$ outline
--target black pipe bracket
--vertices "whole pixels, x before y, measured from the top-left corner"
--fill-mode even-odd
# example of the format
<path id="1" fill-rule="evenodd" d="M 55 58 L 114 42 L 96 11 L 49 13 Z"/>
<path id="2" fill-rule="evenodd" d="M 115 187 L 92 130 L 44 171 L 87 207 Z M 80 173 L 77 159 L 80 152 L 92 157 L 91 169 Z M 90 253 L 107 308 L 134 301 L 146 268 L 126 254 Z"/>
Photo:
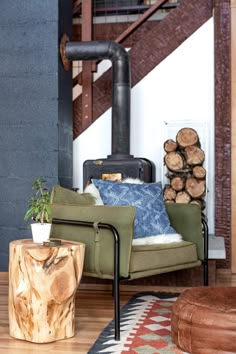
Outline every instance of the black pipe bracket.
<path id="1" fill-rule="evenodd" d="M 65 70 L 65 71 L 69 71 L 71 68 L 71 61 L 67 59 L 66 52 L 66 45 L 70 40 L 69 41 L 69 36 L 65 33 L 64 32 L 61 38 L 60 45 L 60 53 L 62 64 Z"/>

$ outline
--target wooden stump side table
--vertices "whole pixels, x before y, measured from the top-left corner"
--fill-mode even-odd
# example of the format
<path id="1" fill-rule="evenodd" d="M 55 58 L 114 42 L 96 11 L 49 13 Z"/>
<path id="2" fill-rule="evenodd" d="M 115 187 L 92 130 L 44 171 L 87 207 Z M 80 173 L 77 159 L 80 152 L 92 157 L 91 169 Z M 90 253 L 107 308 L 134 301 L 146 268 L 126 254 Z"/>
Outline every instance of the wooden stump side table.
<path id="1" fill-rule="evenodd" d="M 46 246 L 36 243 L 29 239 L 24 239 L 10 242 L 9 275 L 9 324 L 10 336 L 16 338 L 38 343 L 45 343 L 72 337 L 74 335 L 75 293 L 81 279 L 83 268 L 85 248 L 84 244 L 65 240 L 61 240 L 61 244 L 57 246 Z"/>

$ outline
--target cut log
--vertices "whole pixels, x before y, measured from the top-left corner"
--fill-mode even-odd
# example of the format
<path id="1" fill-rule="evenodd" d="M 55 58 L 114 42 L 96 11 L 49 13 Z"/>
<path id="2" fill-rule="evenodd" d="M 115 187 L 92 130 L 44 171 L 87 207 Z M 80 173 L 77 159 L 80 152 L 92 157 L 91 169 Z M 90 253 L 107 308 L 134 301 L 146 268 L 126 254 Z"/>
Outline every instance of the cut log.
<path id="1" fill-rule="evenodd" d="M 164 161 L 168 169 L 173 172 L 181 170 L 184 168 L 184 159 L 182 155 L 178 152 L 169 152 L 171 153 L 167 153 L 164 158 Z"/>
<path id="2" fill-rule="evenodd" d="M 206 171 L 204 167 L 202 166 L 195 166 L 193 169 L 193 173 L 194 177 L 201 179 L 205 178 L 206 176 Z"/>
<path id="3" fill-rule="evenodd" d="M 201 147 L 198 134 L 194 129 L 185 127 L 179 130 L 176 135 L 176 142 L 171 139 L 166 140 L 164 144 L 165 155 L 164 158 L 164 162 L 167 169 L 166 176 L 169 179 L 170 183 L 164 190 L 164 198 L 166 202 L 185 203 L 189 203 L 199 205 L 203 211 L 207 205 L 204 199 L 206 191 L 206 171 L 203 165 L 205 158 L 205 154 Z M 176 196 L 173 195 L 175 191 Z"/>
<path id="4" fill-rule="evenodd" d="M 184 148 L 188 146 L 195 145 L 200 146 L 199 139 L 197 132 L 194 129 L 190 128 L 184 128 L 180 130 L 179 130 L 176 137 L 176 140 L 180 148 Z"/>
<path id="5" fill-rule="evenodd" d="M 194 177 L 188 177 L 186 181 L 185 188 L 186 190 L 192 198 L 196 198 L 197 199 L 205 195 L 205 191 L 206 187 L 205 184 L 205 180 L 199 180 Z"/>
<path id="6" fill-rule="evenodd" d="M 204 161 L 205 157 L 205 153 L 199 147 L 195 146 L 189 146 L 185 148 L 184 152 L 187 164 L 191 166 L 196 165 L 201 165 Z"/>
<path id="7" fill-rule="evenodd" d="M 192 168 L 189 167 L 187 168 L 170 173 L 167 172 L 165 175 L 169 180 L 170 178 L 170 182 L 173 178 L 177 177 L 180 177 L 184 179 L 184 182 L 186 178 L 189 177 L 190 172 L 192 175 Z"/>
<path id="8" fill-rule="evenodd" d="M 202 199 L 195 199 L 191 201 L 190 204 L 194 204 L 200 206 L 201 209 L 204 210 L 206 206 L 206 204 L 204 200 Z"/>
<path id="9" fill-rule="evenodd" d="M 165 201 L 170 200 L 175 200 L 176 196 L 176 192 L 170 185 L 166 185 L 164 189 L 163 196 Z"/>
<path id="10" fill-rule="evenodd" d="M 171 179 L 171 187 L 176 191 L 180 191 L 184 188 L 185 184 L 185 180 L 184 178 L 179 176 L 176 176 Z"/>
<path id="11" fill-rule="evenodd" d="M 173 140 L 172 139 L 168 139 L 164 144 L 164 149 L 167 153 L 170 152 L 176 151 L 177 147 L 177 143 Z"/>
<path id="12" fill-rule="evenodd" d="M 185 191 L 181 191 L 177 193 L 175 201 L 177 203 L 182 203 L 186 204 L 190 203 L 191 199 L 190 195 Z"/>
<path id="13" fill-rule="evenodd" d="M 9 276 L 9 332 L 12 337 L 37 343 L 45 343 L 72 337 L 74 333 L 75 295 L 82 275 L 85 249 L 85 244 L 63 240 L 61 246 L 52 246 L 46 247 L 29 239 L 12 241 L 10 245 Z"/>

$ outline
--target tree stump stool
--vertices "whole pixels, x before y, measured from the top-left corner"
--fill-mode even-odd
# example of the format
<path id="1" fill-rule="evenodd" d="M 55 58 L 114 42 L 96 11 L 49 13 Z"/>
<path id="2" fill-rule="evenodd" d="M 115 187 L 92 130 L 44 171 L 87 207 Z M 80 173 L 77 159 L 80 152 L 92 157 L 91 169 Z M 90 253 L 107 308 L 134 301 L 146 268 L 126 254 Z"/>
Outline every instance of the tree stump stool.
<path id="1" fill-rule="evenodd" d="M 17 240 L 10 243 L 9 276 L 9 324 L 10 336 L 21 339 L 37 343 L 45 343 L 72 337 L 74 333 L 75 293 L 81 279 L 84 259 L 85 245 L 81 243 L 73 242 L 62 240 L 60 245 L 41 245 L 29 239 Z"/>
<path id="2" fill-rule="evenodd" d="M 196 287 L 184 291 L 178 298 L 173 307 L 171 322 L 171 333 L 173 341 L 181 350 L 193 354 L 221 354 L 236 353 L 236 287 Z"/>

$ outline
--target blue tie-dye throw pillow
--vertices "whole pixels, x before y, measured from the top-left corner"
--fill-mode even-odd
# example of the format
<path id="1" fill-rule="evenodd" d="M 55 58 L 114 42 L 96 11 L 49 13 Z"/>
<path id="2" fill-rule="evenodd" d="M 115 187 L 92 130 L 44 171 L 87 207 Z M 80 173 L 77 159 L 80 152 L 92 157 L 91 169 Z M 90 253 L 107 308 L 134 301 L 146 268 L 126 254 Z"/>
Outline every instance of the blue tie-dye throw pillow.
<path id="1" fill-rule="evenodd" d="M 104 204 L 107 205 L 131 205 L 136 207 L 136 213 L 134 229 L 134 238 L 144 237 L 161 234 L 172 234 L 177 232 L 170 226 L 169 218 L 166 211 L 163 199 L 163 191 L 161 182 L 155 183 L 148 183 L 138 184 L 114 182 L 106 180 L 93 179 L 93 182 L 99 191 Z"/>

